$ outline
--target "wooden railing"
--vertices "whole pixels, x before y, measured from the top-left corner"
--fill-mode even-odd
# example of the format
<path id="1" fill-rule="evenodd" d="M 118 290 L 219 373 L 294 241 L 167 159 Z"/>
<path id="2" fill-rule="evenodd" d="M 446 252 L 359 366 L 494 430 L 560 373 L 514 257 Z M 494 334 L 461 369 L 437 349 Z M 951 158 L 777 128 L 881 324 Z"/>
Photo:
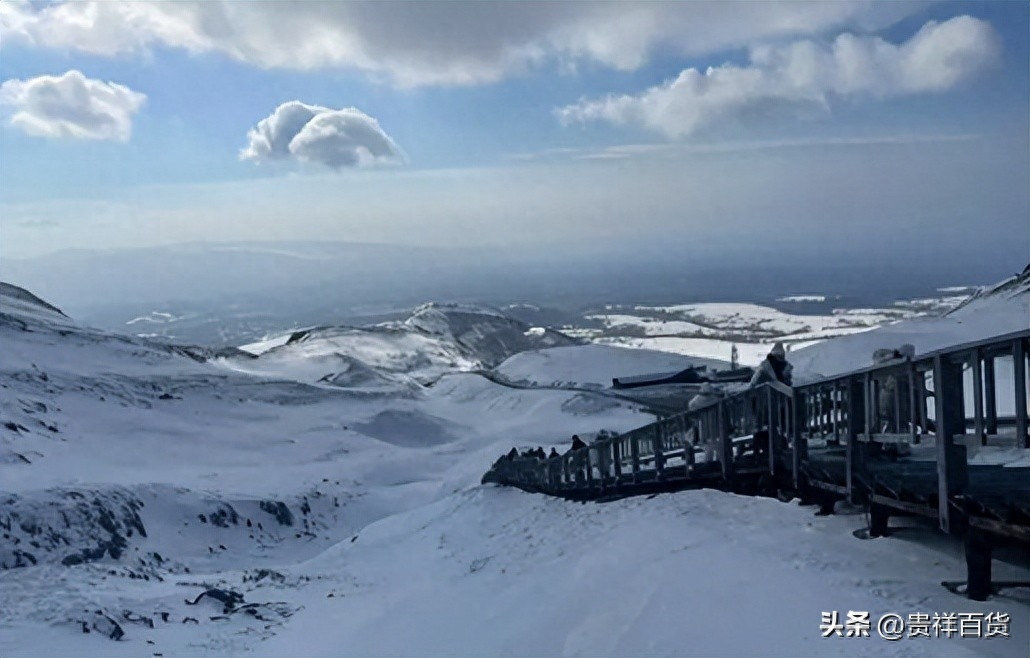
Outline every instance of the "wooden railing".
<path id="1" fill-rule="evenodd" d="M 663 417 L 654 422 L 619 435 L 599 439 L 585 448 L 546 459 L 527 457 L 499 460 L 483 479 L 555 495 L 589 498 L 628 494 L 662 485 L 730 486 L 742 476 L 772 476 L 779 487 L 797 491 L 813 486 L 856 503 L 867 502 L 868 482 L 865 470 L 870 453 L 901 446 L 934 445 L 938 486 L 936 507 L 941 528 L 949 531 L 954 510 L 948 499 L 964 491 L 967 482 L 966 445 L 972 436 L 984 445 L 997 440 L 1000 426 L 1015 430 L 1008 446 L 1029 448 L 1026 372 L 1030 329 L 906 358 L 901 358 L 790 388 L 776 381 L 722 397 L 700 408 Z M 838 477 L 820 477 L 817 466 L 827 454 L 843 450 L 844 459 L 834 467 Z M 999 382 L 996 365 L 1000 360 L 1011 361 L 1011 380 Z M 1012 416 L 998 415 L 1000 392 L 1012 403 Z M 967 399 L 971 400 L 971 417 L 966 415 Z"/>
<path id="2" fill-rule="evenodd" d="M 703 407 L 668 416 L 620 435 L 602 438 L 586 447 L 547 459 L 531 457 L 500 458 L 482 480 L 575 499 L 597 499 L 693 487 L 716 487 L 754 493 L 792 492 L 831 511 L 836 500 L 843 499 L 869 507 L 870 536 L 883 536 L 891 515 L 912 514 L 935 518 L 943 532 L 964 536 L 968 573 L 965 593 L 974 600 L 985 600 L 997 585 L 991 578 L 992 547 L 1012 543 L 1030 546 L 1030 465 L 1011 468 L 969 462 L 966 451 L 990 446 L 1029 450 L 1027 380 L 1030 329 L 907 358 L 902 358 L 790 388 L 775 382 L 720 398 Z M 998 413 L 1002 402 L 1011 404 L 1011 416 Z M 1000 365 L 1011 368 L 1010 377 L 1000 377 Z"/>

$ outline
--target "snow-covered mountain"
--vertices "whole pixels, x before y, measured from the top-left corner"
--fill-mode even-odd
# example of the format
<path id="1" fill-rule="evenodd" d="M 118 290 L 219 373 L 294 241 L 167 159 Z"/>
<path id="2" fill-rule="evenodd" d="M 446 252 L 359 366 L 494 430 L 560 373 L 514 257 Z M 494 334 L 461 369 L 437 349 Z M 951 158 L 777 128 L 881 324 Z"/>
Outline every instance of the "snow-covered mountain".
<path id="1" fill-rule="evenodd" d="M 323 327 L 308 329 L 245 346 L 243 350 L 259 355 L 257 359 L 236 366 L 248 372 L 287 376 L 304 381 L 319 381 L 342 385 L 400 386 L 432 383 L 445 373 L 490 369 L 514 354 L 529 350 L 579 344 L 577 340 L 553 330 L 530 326 L 489 307 L 460 304 L 427 303 L 419 307 L 404 321 L 384 323 L 367 327 Z"/>
<path id="2" fill-rule="evenodd" d="M 571 345 L 559 334 L 538 331 L 486 308 L 423 306 L 407 321 L 373 329 L 326 328 L 297 333 L 252 354 L 173 346 L 84 327 L 25 290 L 3 285 L 0 299 L 0 655 L 106 656 L 177 655 L 480 655 L 734 655 L 768 653 L 772 636 L 784 655 L 825 655 L 829 646 L 818 634 L 821 610 L 997 610 L 1025 619 L 1028 606 L 1019 600 L 958 601 L 936 583 L 964 572 L 960 554 L 938 544 L 858 542 L 849 533 L 864 521 L 844 516 L 817 520 L 800 507 L 717 492 L 692 492 L 584 506 L 478 483 L 490 462 L 513 445 L 567 445 L 572 434 L 628 430 L 651 420 L 633 404 L 589 392 L 533 387 L 535 383 L 603 383 L 611 373 L 632 374 L 686 363 L 685 357 L 605 346 Z M 970 654 L 1005 656 L 1030 641 L 1030 629 L 1013 623 L 1011 641 L 940 639 L 918 645 L 927 655 Z M 880 655 L 911 654 L 911 644 L 869 642 L 861 650 Z M 999 563 L 996 578 L 1020 574 Z M 502 374 L 528 388 L 504 385 Z M 493 376 L 470 371 L 495 366 Z"/>
<path id="3" fill-rule="evenodd" d="M 583 404 L 579 393 L 511 390 L 476 375 L 453 375 L 433 389 L 396 385 L 389 368 L 351 360 L 349 370 L 317 385 L 283 376 L 254 376 L 240 370 L 269 356 L 181 347 L 82 327 L 27 291 L 5 284 L 0 291 L 0 387 L 0 486 L 1 568 L 87 563 L 77 575 L 106 579 L 111 566 L 124 578 L 265 563 L 279 551 L 296 559 L 348 535 L 375 519 L 474 483 L 495 453 L 517 441 L 565 440 L 575 432 L 632 426 L 647 419 L 629 405 L 606 400 Z M 488 364 L 508 350 L 566 340 L 552 334 L 522 336 L 522 327 L 498 315 L 430 306 L 420 309 L 408 326 L 383 330 L 385 336 L 419 337 L 440 347 L 451 340 L 448 359 L 463 359 L 454 370 L 475 366 L 472 353 Z M 0 622 L 10 623 L 18 587 L 1 587 Z M 273 352 L 284 354 L 328 340 L 320 332 L 312 332 Z M 27 614 L 63 624 L 81 602 L 44 613 L 38 608 Z M 468 424 L 484 406 L 493 409 L 489 423 Z M 316 361 L 315 371 L 325 365 L 305 352 L 297 362 Z M 455 462 L 454 452 L 479 458 Z M 502 329 L 488 336 L 491 321 Z M 4 578 L 29 578 L 19 571 Z"/>

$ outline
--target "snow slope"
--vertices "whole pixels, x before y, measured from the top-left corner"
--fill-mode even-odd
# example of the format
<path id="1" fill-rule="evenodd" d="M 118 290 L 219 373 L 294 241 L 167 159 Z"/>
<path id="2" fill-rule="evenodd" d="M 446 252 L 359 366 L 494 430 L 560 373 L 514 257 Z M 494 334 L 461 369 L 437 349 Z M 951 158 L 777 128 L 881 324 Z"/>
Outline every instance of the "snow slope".
<path id="1" fill-rule="evenodd" d="M 1 656 L 386 655 L 839 655 L 1022 656 L 1030 639 L 1030 599 L 1018 591 L 980 605 L 949 594 L 937 583 L 964 574 L 961 547 L 920 526 L 889 539 L 862 542 L 849 534 L 866 523 L 857 516 L 814 518 L 810 509 L 705 490 L 586 506 L 478 483 L 495 457 L 513 445 L 565 445 L 572 433 L 630 429 L 650 419 L 625 403 L 585 392 L 511 388 L 456 367 L 427 387 L 409 387 L 408 373 L 377 367 L 376 354 L 348 353 L 382 381 L 341 383 L 311 381 L 327 364 L 287 344 L 290 368 L 312 358 L 311 373 L 243 372 L 263 361 L 92 331 L 7 287 L 0 289 L 0 414 L 0 430 L 0 635 Z M 820 612 L 832 609 L 909 612 L 1002 611 L 1013 618 L 1010 640 L 889 641 L 819 637 Z M 501 365 L 529 381 L 605 381 L 613 368 L 682 364 L 683 358 L 595 345 L 523 352 Z M 512 345 L 500 321 L 501 336 L 423 325 L 412 332 L 464 340 L 465 347 Z M 210 596 L 188 605 L 211 587 L 240 593 L 245 605 L 230 610 Z M 1024 572 L 996 562 L 997 577 L 1026 577 Z M 125 634 L 118 642 L 107 638 L 115 621 Z"/>
<path id="2" fill-rule="evenodd" d="M 0 524 L 4 529 L 0 566 L 2 578 L 35 578 L 33 570 L 82 561 L 124 568 L 126 580 L 144 574 L 156 576 L 300 559 L 319 551 L 374 520 L 430 501 L 476 482 L 492 460 L 514 442 L 561 443 L 579 430 L 628 429 L 648 419 L 629 405 L 569 392 L 512 390 L 471 374 L 431 389 L 344 387 L 246 374 L 228 364 L 245 363 L 244 357 L 169 346 L 80 327 L 51 309 L 4 289 L 0 329 L 4 358 L 0 364 L 0 407 L 5 425 L 0 430 Z M 25 609 L 16 589 L 0 586 L 0 624 L 43 618 L 46 623 L 68 624 L 81 602 L 58 604 L 48 598 Z M 81 573 L 91 578 L 95 569 L 87 563 Z M 389 376 L 369 369 L 369 376 Z"/>

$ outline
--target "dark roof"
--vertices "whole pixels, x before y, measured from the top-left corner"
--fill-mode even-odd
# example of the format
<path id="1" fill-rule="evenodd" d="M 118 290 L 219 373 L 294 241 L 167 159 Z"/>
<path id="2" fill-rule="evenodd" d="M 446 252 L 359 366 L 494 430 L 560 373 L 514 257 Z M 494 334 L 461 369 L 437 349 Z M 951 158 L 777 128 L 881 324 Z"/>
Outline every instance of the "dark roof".
<path id="1" fill-rule="evenodd" d="M 631 388 L 666 384 L 683 383 L 698 383 L 707 381 L 706 377 L 698 372 L 705 367 L 692 367 L 679 371 L 647 374 L 632 376 L 613 378 L 612 383 L 613 388 Z"/>

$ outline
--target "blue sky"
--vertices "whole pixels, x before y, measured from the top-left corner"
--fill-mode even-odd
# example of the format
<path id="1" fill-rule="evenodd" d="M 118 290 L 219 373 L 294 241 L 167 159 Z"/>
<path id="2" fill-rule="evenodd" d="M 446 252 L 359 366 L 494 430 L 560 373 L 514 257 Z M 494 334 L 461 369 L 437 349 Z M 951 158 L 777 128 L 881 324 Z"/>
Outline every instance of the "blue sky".
<path id="1" fill-rule="evenodd" d="M 0 11 L 0 150 L 0 255 L 20 256 L 79 246 L 113 248 L 202 240 L 312 238 L 453 244 L 613 241 L 761 240 L 774 214 L 784 241 L 802 239 L 807 231 L 874 232 L 907 221 L 912 233 L 945 223 L 956 241 L 982 235 L 950 205 L 933 201 L 959 194 L 959 206 L 1001 233 L 1027 234 L 1030 5 L 1024 2 L 926 3 L 521 4 L 334 5 L 237 2 L 163 5 L 74 4 L 62 15 L 60 5 L 6 4 Z M 874 204 L 880 217 L 867 217 L 853 206 L 877 191 L 893 167 L 912 176 L 909 186 Z M 826 217 L 822 190 L 833 188 L 850 201 L 835 217 Z M 692 67 L 700 81 L 670 82 Z M 291 127 L 278 108 L 294 100 Z M 826 178 L 819 190 L 806 186 L 814 178 Z"/>

